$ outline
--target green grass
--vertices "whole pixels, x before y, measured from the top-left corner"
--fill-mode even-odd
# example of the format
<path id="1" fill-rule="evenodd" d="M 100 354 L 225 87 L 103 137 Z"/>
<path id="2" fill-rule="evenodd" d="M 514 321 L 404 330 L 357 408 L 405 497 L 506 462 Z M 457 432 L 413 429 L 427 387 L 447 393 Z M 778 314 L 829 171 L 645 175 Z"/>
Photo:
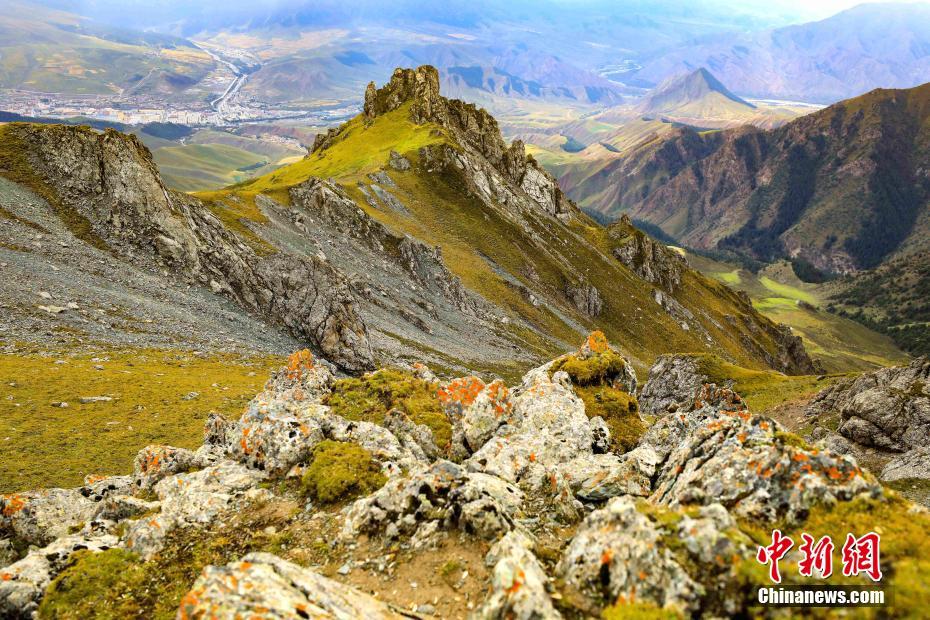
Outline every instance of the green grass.
<path id="1" fill-rule="evenodd" d="M 413 153 L 422 147 L 447 141 L 444 131 L 435 124 L 416 125 L 409 120 L 410 104 L 408 103 L 369 122 L 361 114 L 348 122 L 341 132 L 338 148 L 331 147 L 315 153 L 301 161 L 245 184 L 244 189 L 257 192 L 286 188 L 300 183 L 311 177 L 327 178 L 331 177 L 338 178 L 348 175 L 361 175 L 378 169 L 388 162 L 391 149 L 403 154 Z"/>
<path id="2" fill-rule="evenodd" d="M 280 360 L 268 357 L 242 358 L 231 355 L 197 356 L 187 352 L 163 350 L 102 350 L 97 353 L 53 358 L 30 354 L 2 354 L 0 362 L 0 493 L 43 487 L 81 485 L 86 474 L 129 474 L 135 454 L 144 446 L 156 443 L 196 449 L 202 442 L 204 419 L 211 410 L 237 419 L 247 402 L 260 390 L 271 369 L 280 365 Z M 111 396 L 113 401 L 85 404 L 78 402 L 81 396 Z M 52 407 L 53 402 L 69 402 L 68 408 Z M 188 401 L 182 397 L 194 391 L 200 395 Z M 109 357 L 109 361 L 93 362 L 91 357 Z M 57 358 L 67 363 L 55 364 Z"/>
<path id="3" fill-rule="evenodd" d="M 781 297 L 803 301 L 813 305 L 819 303 L 818 298 L 814 295 L 803 290 L 797 287 L 777 282 L 766 276 L 761 276 L 759 281 L 765 288 Z"/>
<path id="4" fill-rule="evenodd" d="M 153 151 L 153 157 L 167 184 L 180 191 L 196 191 L 217 189 L 246 180 L 276 167 L 267 157 L 229 145 L 213 143 L 211 144 L 188 144 L 158 148 Z M 265 166 L 258 168 L 251 168 L 264 162 Z"/>
<path id="5" fill-rule="evenodd" d="M 772 371 L 763 371 L 744 368 L 730 363 L 713 354 L 695 354 L 699 371 L 707 376 L 709 381 L 721 385 L 732 379 L 734 383 L 733 389 L 740 394 L 753 412 L 764 413 L 779 405 L 812 395 L 830 385 L 831 379 L 819 380 L 814 376 L 790 376 Z"/>
<path id="6" fill-rule="evenodd" d="M 731 286 L 737 286 L 742 283 L 742 280 L 739 269 L 735 269 L 735 270 L 723 272 L 719 272 L 707 274 Z"/>
<path id="7" fill-rule="evenodd" d="M 711 277 L 744 290 L 751 296 L 755 308 L 774 321 L 788 325 L 804 340 L 805 347 L 812 356 L 822 362 L 828 372 L 835 373 L 870 370 L 879 367 L 906 363 L 908 356 L 895 345 L 891 338 L 871 330 L 861 324 L 821 309 L 800 306 L 799 300 L 815 306 L 821 305 L 821 299 L 828 295 L 829 286 L 804 283 L 797 279 L 787 264 L 769 267 L 764 275 L 758 275 L 730 264 L 690 253 L 687 258 L 692 266 Z"/>

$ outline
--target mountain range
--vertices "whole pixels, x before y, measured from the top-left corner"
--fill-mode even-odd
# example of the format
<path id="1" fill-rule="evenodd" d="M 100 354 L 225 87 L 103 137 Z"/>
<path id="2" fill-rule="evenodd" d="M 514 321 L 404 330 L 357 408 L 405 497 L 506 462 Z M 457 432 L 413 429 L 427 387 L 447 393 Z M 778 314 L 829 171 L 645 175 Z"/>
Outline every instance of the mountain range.
<path id="1" fill-rule="evenodd" d="M 874 91 L 815 112 L 768 131 L 750 127 L 707 133 L 683 126 L 650 143 L 642 144 L 605 166 L 585 180 L 589 187 L 606 187 L 598 197 L 602 218 L 610 219 L 624 213 L 655 227 L 654 231 L 700 251 L 734 255 L 757 266 L 788 259 L 801 279 L 817 281 L 845 275 L 832 285 L 833 308 L 889 333 L 910 350 L 925 350 L 925 312 L 920 291 L 924 290 L 927 241 L 930 224 L 930 184 L 925 173 L 930 141 L 926 129 L 930 111 L 930 83 L 911 89 Z"/>
<path id="2" fill-rule="evenodd" d="M 480 108 L 440 96 L 438 71 L 430 67 L 397 71 L 384 88 L 367 87 L 363 114 L 319 137 L 308 158 L 222 191 L 185 195 L 167 190 L 147 149 L 135 137 L 77 127 L 10 123 L 1 128 L 4 146 L 0 173 L 36 197 L 5 202 L 2 223 L 18 269 L 45 274 L 30 262 L 43 259 L 15 241 L 29 230 L 62 230 L 62 242 L 85 258 L 70 257 L 49 279 L 13 293 L 15 313 L 82 331 L 96 329 L 76 312 L 34 313 L 34 286 L 58 290 L 57 295 L 78 295 L 65 284 L 93 278 L 94 256 L 119 256 L 130 273 L 140 269 L 156 280 L 168 273 L 165 290 L 174 292 L 173 280 L 202 289 L 210 302 L 229 302 L 275 328 L 283 336 L 307 343 L 339 367 L 358 371 L 380 361 L 419 358 L 449 368 L 480 368 L 491 363 L 524 364 L 555 351 L 595 327 L 611 334 L 640 366 L 669 350 L 712 350 L 745 366 L 772 367 L 788 372 L 811 372 L 814 367 L 798 338 L 757 313 L 747 299 L 689 269 L 676 253 L 649 239 L 625 221 L 606 229 L 591 221 L 564 196 L 555 181 L 516 143 L 506 145 L 493 118 Z M 125 279 L 110 284 L 110 292 L 157 316 L 161 310 L 155 299 L 135 290 Z M 167 337 L 156 329 L 147 339 Z"/>
<path id="3" fill-rule="evenodd" d="M 665 51 L 643 63 L 642 68 L 633 74 L 635 79 L 646 84 L 657 84 L 671 74 L 705 67 L 744 96 L 825 103 L 859 95 L 876 87 L 895 88 L 913 87 L 930 79 L 930 7 L 925 3 L 876 3 L 859 5 L 824 20 L 749 33 L 727 33 Z"/>
<path id="4" fill-rule="evenodd" d="M 706 68 L 740 96 L 828 103 L 878 87 L 910 87 L 930 79 L 930 21 L 927 7 L 916 4 L 863 5 L 818 22 L 791 24 L 777 9 L 767 14 L 731 3 L 625 2 L 619 5 L 605 2 L 582 3 L 567 15 L 560 2 L 495 4 L 455 2 L 444 12 L 423 9 L 422 3 L 402 2 L 387 11 L 362 4 L 348 8 L 334 2 L 253 4 L 226 3 L 220 11 L 170 2 L 155 14 L 141 6 L 133 19 L 107 2 L 83 3 L 49 0 L 41 4 L 18 1 L 0 23 L 5 39 L 17 49 L 7 49 L 0 64 L 0 86 L 63 93 L 152 92 L 190 102 L 223 91 L 224 66 L 204 51 L 227 52 L 226 60 L 250 62 L 249 76 L 241 90 L 245 100 L 295 106 L 358 103 L 358 93 L 369 80 L 384 81 L 397 65 L 430 64 L 438 67 L 449 91 L 506 111 L 508 102 L 544 100 L 584 112 L 616 104 L 684 73 Z M 51 40 L 59 46 L 60 57 L 46 45 Z"/>

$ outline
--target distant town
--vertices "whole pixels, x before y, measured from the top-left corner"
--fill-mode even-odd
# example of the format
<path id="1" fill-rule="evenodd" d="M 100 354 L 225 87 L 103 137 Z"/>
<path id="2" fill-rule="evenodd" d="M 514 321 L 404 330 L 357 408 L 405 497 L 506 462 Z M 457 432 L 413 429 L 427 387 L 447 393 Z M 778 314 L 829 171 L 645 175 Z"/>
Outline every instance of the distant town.
<path id="1" fill-rule="evenodd" d="M 190 103 L 174 102 L 161 97 L 149 96 L 68 95 L 13 89 L 0 91 L 0 110 L 14 113 L 29 117 L 63 119 L 81 117 L 130 125 L 138 125 L 157 122 L 174 123 L 191 126 L 209 126 L 226 127 L 244 123 L 265 122 L 280 120 L 302 120 L 311 125 L 328 125 L 342 121 L 357 114 L 360 107 L 356 105 L 330 106 L 314 109 L 288 109 L 255 102 L 244 105 L 227 101 L 215 108 L 205 102 L 199 106 Z"/>

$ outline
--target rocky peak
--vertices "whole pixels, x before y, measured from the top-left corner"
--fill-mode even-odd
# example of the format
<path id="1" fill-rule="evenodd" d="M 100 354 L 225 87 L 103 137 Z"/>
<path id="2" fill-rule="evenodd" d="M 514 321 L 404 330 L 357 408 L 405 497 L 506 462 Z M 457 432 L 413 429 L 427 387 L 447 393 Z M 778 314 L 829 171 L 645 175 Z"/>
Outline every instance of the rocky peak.
<path id="1" fill-rule="evenodd" d="M 553 177 L 526 154 L 523 142 L 516 139 L 509 147 L 502 137 L 497 120 L 484 109 L 462 101 L 441 96 L 439 88 L 439 73 L 435 67 L 425 65 L 414 69 L 397 68 L 388 84 L 378 89 L 370 82 L 365 93 L 364 114 L 369 119 L 393 111 L 410 102 L 410 121 L 419 124 L 431 122 L 445 128 L 458 144 L 476 151 L 509 180 L 524 189 L 528 195 L 552 215 L 568 215 L 573 209 Z M 313 151 L 330 145 L 338 132 L 332 130 L 315 141 Z"/>
<path id="2" fill-rule="evenodd" d="M 396 68 L 388 84 L 379 89 L 373 82 L 369 84 L 365 92 L 364 114 L 370 118 L 395 110 L 408 101 L 412 102 L 411 118 L 414 122 L 421 123 L 440 119 L 444 101 L 440 94 L 438 69 L 427 64 L 414 69 Z"/>
<path id="3" fill-rule="evenodd" d="M 613 249 L 613 255 L 621 262 L 646 281 L 655 284 L 668 292 L 673 292 L 680 285 L 683 272 L 687 266 L 685 259 L 677 252 L 654 240 L 634 227 L 628 215 L 624 213 L 619 223 L 611 229 L 612 236 L 622 238 L 621 244 Z"/>

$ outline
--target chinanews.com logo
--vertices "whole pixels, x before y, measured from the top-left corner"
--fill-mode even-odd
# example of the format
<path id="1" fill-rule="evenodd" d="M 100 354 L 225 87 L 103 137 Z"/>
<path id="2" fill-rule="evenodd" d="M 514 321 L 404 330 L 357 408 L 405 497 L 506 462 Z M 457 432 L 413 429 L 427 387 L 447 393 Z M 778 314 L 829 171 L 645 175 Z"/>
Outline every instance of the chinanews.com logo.
<path id="1" fill-rule="evenodd" d="M 840 551 L 842 566 L 840 572 L 845 577 L 867 577 L 873 585 L 830 585 L 826 584 L 782 585 L 782 575 L 779 562 L 784 559 L 795 546 L 795 541 L 777 529 L 772 532 L 770 545 L 758 547 L 756 561 L 769 567 L 769 579 L 776 585 L 759 587 L 757 595 L 757 602 L 764 606 L 789 607 L 863 607 L 888 606 L 890 592 L 880 584 L 882 578 L 879 534 L 871 531 L 860 537 L 848 533 Z M 834 543 L 829 535 L 816 539 L 807 533 L 801 533 L 801 545 L 797 549 L 801 559 L 796 563 L 799 576 L 827 581 L 834 573 Z"/>

